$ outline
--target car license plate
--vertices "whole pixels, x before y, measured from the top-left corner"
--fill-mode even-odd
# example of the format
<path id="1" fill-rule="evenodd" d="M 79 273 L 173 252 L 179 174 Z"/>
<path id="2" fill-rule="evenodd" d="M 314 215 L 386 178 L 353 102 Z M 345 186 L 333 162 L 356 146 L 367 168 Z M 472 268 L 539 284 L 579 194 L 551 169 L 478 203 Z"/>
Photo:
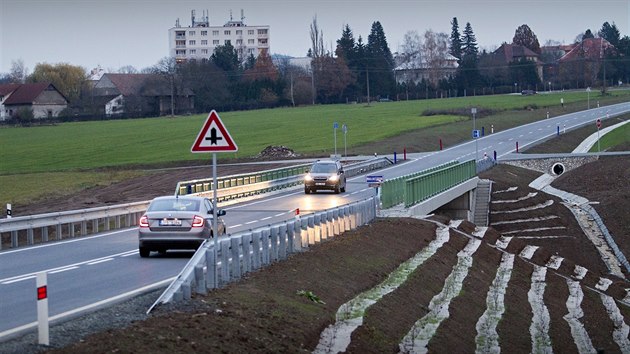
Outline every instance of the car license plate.
<path id="1" fill-rule="evenodd" d="M 181 220 L 177 219 L 162 219 L 159 224 L 161 225 L 159 226 L 181 226 L 182 224 Z"/>
<path id="2" fill-rule="evenodd" d="M 316 183 L 317 186 L 323 186 L 326 184 L 324 183 Z"/>

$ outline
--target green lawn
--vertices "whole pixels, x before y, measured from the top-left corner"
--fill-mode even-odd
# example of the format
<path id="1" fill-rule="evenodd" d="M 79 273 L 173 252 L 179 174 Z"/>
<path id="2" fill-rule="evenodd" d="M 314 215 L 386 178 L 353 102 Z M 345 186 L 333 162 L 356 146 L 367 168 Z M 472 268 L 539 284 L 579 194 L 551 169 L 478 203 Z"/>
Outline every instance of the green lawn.
<path id="1" fill-rule="evenodd" d="M 588 96 L 585 92 L 559 93 L 545 93 L 531 96 L 507 95 L 379 103 L 330 105 L 218 113 L 240 149 L 237 153 L 222 153 L 218 155 L 220 159 L 255 156 L 268 145 L 285 145 L 303 154 L 323 156 L 333 153 L 333 122 L 348 125 L 348 153 L 401 152 L 403 146 L 414 149 L 412 152 L 438 150 L 438 139 L 443 139 L 445 148 L 470 138 L 470 115 L 463 116 L 450 113 L 455 111 L 470 112 L 471 106 L 490 115 L 478 118 L 477 125 L 502 130 L 544 118 L 546 112 L 556 115 L 586 109 Z M 138 165 L 147 166 L 193 160 L 211 160 L 211 154 L 192 154 L 189 149 L 208 115 L 204 114 L 186 117 L 137 119 L 68 123 L 51 126 L 17 127 L 0 127 L 0 208 L 6 203 L 27 204 L 44 196 L 71 194 L 75 191 L 94 186 L 109 184 L 144 172 L 140 170 L 124 171 Z M 630 91 L 616 91 L 605 98 L 591 92 L 591 106 L 599 100 L 602 105 L 630 101 Z M 340 128 L 337 132 L 338 152 L 343 150 L 343 134 Z M 117 167 L 117 172 L 97 169 L 104 167 Z M 439 115 L 423 116 L 423 112 L 429 110 Z M 564 99 L 565 108 L 560 107 L 560 98 Z"/>
<path id="2" fill-rule="evenodd" d="M 219 158 L 252 157 L 269 145 L 285 145 L 301 153 L 327 155 L 333 151 L 333 121 L 348 125 L 348 147 L 356 146 L 380 140 L 413 130 L 470 119 L 446 113 L 460 108 L 467 112 L 472 107 L 496 111 L 560 105 L 560 97 L 564 98 L 565 105 L 586 100 L 586 92 L 570 93 L 542 94 L 531 96 L 507 95 L 380 103 L 374 103 L 368 107 L 362 104 L 315 106 L 218 113 L 240 149 L 237 153 L 220 154 Z M 191 154 L 190 148 L 207 115 L 185 117 L 139 119 L 68 123 L 53 126 L 11 127 L 0 129 L 0 175 L 61 171 L 130 165 L 147 165 L 178 161 L 209 159 L 209 154 Z M 420 116 L 425 110 L 445 111 L 444 115 Z M 619 91 L 611 98 L 619 100 L 624 94 L 626 99 L 630 94 L 626 91 Z M 343 135 L 340 128 L 337 132 L 338 148 L 343 144 Z M 591 94 L 591 102 L 597 99 L 596 94 Z"/>
<path id="3" fill-rule="evenodd" d="M 630 124 L 627 123 L 619 127 L 604 135 L 600 135 L 600 144 L 599 148 L 601 151 L 605 151 L 613 147 L 621 144 L 630 142 Z M 588 152 L 598 152 L 598 146 L 596 142 Z"/>

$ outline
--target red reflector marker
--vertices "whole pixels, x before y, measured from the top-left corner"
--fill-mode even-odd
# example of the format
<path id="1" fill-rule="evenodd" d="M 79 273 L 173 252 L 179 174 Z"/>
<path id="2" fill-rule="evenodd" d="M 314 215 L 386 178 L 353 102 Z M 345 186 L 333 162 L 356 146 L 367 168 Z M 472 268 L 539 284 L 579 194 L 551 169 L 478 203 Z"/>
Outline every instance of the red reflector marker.
<path id="1" fill-rule="evenodd" d="M 42 287 L 37 287 L 37 300 L 43 300 L 47 298 L 47 286 L 40 286 Z"/>

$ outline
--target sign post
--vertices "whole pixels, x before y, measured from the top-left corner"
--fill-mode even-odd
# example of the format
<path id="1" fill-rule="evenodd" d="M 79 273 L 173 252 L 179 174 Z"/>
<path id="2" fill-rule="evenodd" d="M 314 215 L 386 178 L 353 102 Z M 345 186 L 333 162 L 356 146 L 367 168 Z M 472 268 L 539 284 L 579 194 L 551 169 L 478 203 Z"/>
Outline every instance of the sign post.
<path id="1" fill-rule="evenodd" d="M 600 128 L 602 124 L 600 119 L 599 117 L 596 121 L 597 130 L 598 138 L 597 136 L 598 150 L 598 155 L 600 152 Z"/>
<path id="2" fill-rule="evenodd" d="M 12 217 L 12 205 L 9 203 L 7 203 L 6 206 L 6 218 L 8 219 Z"/>
<path id="3" fill-rule="evenodd" d="M 476 119 L 477 108 L 474 107 L 470 109 L 473 117 L 473 137 L 475 140 L 476 153 L 475 157 L 475 161 L 477 161 L 478 157 L 478 144 L 479 132 L 480 131 L 476 130 Z"/>
<path id="4" fill-rule="evenodd" d="M 213 170 L 212 177 L 213 175 L 213 234 L 215 259 L 217 259 L 218 241 L 218 222 L 217 218 L 218 200 L 218 190 L 216 152 L 237 152 L 238 148 L 215 110 L 211 110 L 191 149 L 192 153 L 203 153 L 212 152 Z M 216 283 L 218 281 L 217 274 L 214 277 Z M 215 288 L 219 284 L 214 284 Z M 218 268 L 214 267 L 216 272 Z"/>

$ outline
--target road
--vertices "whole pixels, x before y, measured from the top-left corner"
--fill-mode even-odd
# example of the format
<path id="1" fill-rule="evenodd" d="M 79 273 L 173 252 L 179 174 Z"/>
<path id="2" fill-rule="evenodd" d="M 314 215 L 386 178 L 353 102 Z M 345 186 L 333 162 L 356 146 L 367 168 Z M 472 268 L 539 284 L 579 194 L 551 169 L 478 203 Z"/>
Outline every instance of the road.
<path id="1" fill-rule="evenodd" d="M 137 228 L 106 232 L 93 236 L 0 252 L 0 341 L 36 327 L 36 296 L 35 273 L 48 272 L 48 295 L 51 320 L 65 320 L 150 290 L 166 286 L 179 272 L 191 256 L 193 252 L 170 252 L 163 256 L 155 255 L 147 259 L 139 257 L 137 249 Z M 476 141 L 471 141 L 440 151 L 415 155 L 407 161 L 370 174 L 379 174 L 388 179 L 418 171 L 454 160 L 465 161 L 476 158 L 480 159 L 486 154 L 491 158 L 496 150 L 498 159 L 515 151 L 517 142 L 520 150 L 554 136 L 559 128 L 561 132 L 592 123 L 595 130 L 595 120 L 630 112 L 630 103 L 623 103 L 546 119 L 504 131 L 487 134 Z M 295 211 L 298 207 L 302 215 L 365 199 L 376 192 L 365 183 L 365 174 L 348 179 L 347 192 L 339 195 L 323 192 L 306 196 L 301 187 L 256 200 L 228 206 L 225 218 L 229 234 L 295 218 Z"/>

